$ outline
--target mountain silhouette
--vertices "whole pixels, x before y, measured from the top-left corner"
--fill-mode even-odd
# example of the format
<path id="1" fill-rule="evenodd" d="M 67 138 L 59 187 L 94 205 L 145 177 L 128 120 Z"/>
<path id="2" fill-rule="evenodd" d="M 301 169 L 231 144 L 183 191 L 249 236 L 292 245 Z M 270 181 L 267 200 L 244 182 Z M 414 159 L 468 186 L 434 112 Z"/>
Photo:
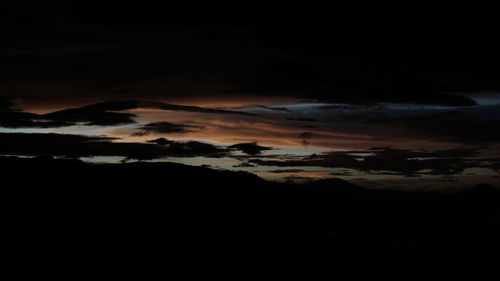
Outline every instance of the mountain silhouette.
<path id="1" fill-rule="evenodd" d="M 471 189 L 470 192 L 474 193 L 487 194 L 493 194 L 498 192 L 498 190 L 497 190 L 491 186 L 485 183 L 481 183 Z"/>
<path id="2" fill-rule="evenodd" d="M 314 193 L 324 194 L 355 193 L 360 193 L 366 191 L 363 187 L 338 178 L 330 178 L 326 179 L 317 180 L 313 181 L 308 184 L 305 184 L 310 191 Z"/>
<path id="3" fill-rule="evenodd" d="M 429 262 L 458 262 L 472 256 L 477 260 L 489 258 L 500 250 L 498 193 L 477 197 L 467 192 L 452 194 L 368 190 L 337 178 L 320 180 L 304 184 L 269 182 L 251 173 L 220 170 L 165 162 L 160 163 L 140 162 L 113 164 L 89 164 L 85 162 L 44 156 L 33 158 L 0 157 L 2 184 L 0 191 L 3 235 L 0 263 L 11 272 L 28 267 L 39 272 L 85 272 L 89 274 L 128 274 L 160 273 L 166 270 L 189 272 L 196 268 L 198 273 L 219 272 L 224 264 L 224 272 L 256 272 L 262 268 L 303 267 L 346 268 L 390 263 L 394 266 L 425 260 Z M 475 193 L 490 192 L 490 187 L 481 185 L 473 189 Z"/>

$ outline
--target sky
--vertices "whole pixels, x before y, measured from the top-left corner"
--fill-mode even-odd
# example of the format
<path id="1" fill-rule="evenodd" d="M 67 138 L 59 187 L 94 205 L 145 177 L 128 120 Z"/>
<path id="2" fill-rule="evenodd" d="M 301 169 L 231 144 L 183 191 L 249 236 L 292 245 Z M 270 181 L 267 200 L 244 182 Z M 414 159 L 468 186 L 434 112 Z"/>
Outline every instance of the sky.
<path id="1" fill-rule="evenodd" d="M 269 180 L 302 182 L 322 178 L 336 177 L 371 188 L 417 190 L 446 190 L 459 189 L 484 182 L 498 187 L 500 163 L 500 81 L 500 63 L 496 45 L 484 38 L 490 38 L 487 24 L 438 26 L 429 19 L 423 22 L 404 13 L 396 18 L 362 12 L 346 13 L 341 8 L 330 10 L 255 5 L 244 10 L 234 9 L 229 13 L 216 9 L 195 11 L 179 4 L 166 7 L 142 4 L 96 4 L 80 1 L 50 1 L 39 4 L 30 0 L 0 3 L 0 22 L 3 34 L 0 40 L 0 154 L 30 157 L 44 155 L 78 158 L 88 162 L 171 161 L 193 165 L 206 165 L 213 168 L 249 171 Z"/>

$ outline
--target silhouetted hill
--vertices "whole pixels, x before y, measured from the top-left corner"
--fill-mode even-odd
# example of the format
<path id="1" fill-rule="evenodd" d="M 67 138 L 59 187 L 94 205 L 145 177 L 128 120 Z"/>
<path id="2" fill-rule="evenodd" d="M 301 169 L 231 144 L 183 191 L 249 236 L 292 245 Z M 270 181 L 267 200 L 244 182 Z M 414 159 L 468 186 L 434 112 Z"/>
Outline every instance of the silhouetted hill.
<path id="1" fill-rule="evenodd" d="M 12 273 L 28 267 L 35 272 L 69 272 L 73 273 L 139 275 L 176 271 L 193 274 L 241 272 L 252 272 L 271 267 L 324 267 L 335 270 L 371 265 L 392 266 L 415 264 L 424 260 L 428 263 L 462 262 L 473 256 L 475 260 L 486 259 L 500 251 L 498 192 L 479 197 L 466 192 L 458 194 L 441 194 L 367 190 L 340 179 L 323 180 L 304 185 L 268 182 L 250 173 L 225 171 L 168 163 L 88 164 L 78 160 L 53 159 L 49 156 L 32 159 L 0 157 L 2 180 L 0 191 L 3 235 L 0 264 Z M 474 192 L 485 192 L 486 186 L 479 186 Z"/>

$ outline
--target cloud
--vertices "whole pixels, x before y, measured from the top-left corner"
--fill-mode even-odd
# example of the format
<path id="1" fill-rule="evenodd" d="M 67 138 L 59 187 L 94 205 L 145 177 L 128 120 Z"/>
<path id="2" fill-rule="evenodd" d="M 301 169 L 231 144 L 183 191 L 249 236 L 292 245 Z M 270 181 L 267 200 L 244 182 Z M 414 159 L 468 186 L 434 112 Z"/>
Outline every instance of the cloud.
<path id="1" fill-rule="evenodd" d="M 13 128 L 26 127 L 42 127 L 54 125 L 53 121 L 44 120 L 40 120 L 40 116 L 36 114 L 25 112 L 15 108 L 17 104 L 14 98 L 0 96 L 0 126 L 3 127 Z"/>
<path id="2" fill-rule="evenodd" d="M 290 175 L 283 178 L 285 180 L 290 183 L 293 183 L 298 182 L 296 183 L 305 182 L 309 182 L 314 180 L 314 178 L 307 177 L 294 175 Z"/>
<path id="3" fill-rule="evenodd" d="M 0 112 L 6 111 L 10 111 L 14 110 L 11 108 L 14 107 L 16 104 L 13 98 L 10 97 L 0 96 Z"/>
<path id="4" fill-rule="evenodd" d="M 319 122 L 319 120 L 313 118 L 297 117 L 287 117 L 283 119 L 293 121 L 306 122 Z"/>
<path id="5" fill-rule="evenodd" d="M 14 133 L 0 133 L 0 154 L 7 155 L 14 155 L 35 156 L 46 155 L 68 157 L 72 158 L 102 156 L 115 156 L 138 160 L 147 160 L 158 159 L 166 157 L 191 157 L 198 156 L 219 157 L 226 154 L 226 150 L 209 144 L 194 141 L 182 142 L 169 141 L 152 143 L 143 143 L 113 142 L 113 138 L 94 136 L 73 135 L 61 134 L 36 134 Z"/>
<path id="6" fill-rule="evenodd" d="M 250 159 L 249 162 L 261 166 L 293 167 L 312 166 L 331 168 L 348 168 L 374 174 L 387 173 L 395 175 L 413 176 L 426 175 L 449 175 L 462 173 L 465 169 L 475 167 L 483 167 L 496 168 L 495 164 L 486 165 L 483 163 L 485 159 L 477 158 L 481 148 L 439 150 L 430 152 L 394 149 L 384 147 L 361 151 L 339 151 L 316 154 L 301 158 L 278 160 Z"/>
<path id="7" fill-rule="evenodd" d="M 242 167 L 246 168 L 251 167 L 258 167 L 255 165 L 251 164 L 247 162 L 242 162 L 236 165 L 231 166 L 237 168 L 242 168 Z"/>
<path id="8" fill-rule="evenodd" d="M 349 104 L 367 104 L 390 103 L 413 104 L 427 104 L 449 106 L 468 106 L 475 105 L 474 101 L 466 96 L 449 94 L 442 82 L 443 78 L 435 75 L 431 72 L 423 72 L 419 69 L 424 66 L 419 61 L 408 58 L 402 62 L 389 57 L 383 61 L 379 60 L 375 56 L 362 59 L 352 57 L 333 57 L 323 60 L 313 60 L 290 58 L 271 59 L 254 71 L 244 83 L 238 92 L 257 94 L 273 94 L 312 99 L 325 102 Z M 464 83 L 457 79 L 454 85 L 454 90 L 466 90 L 458 86 Z M 479 77 L 475 77 L 479 83 Z"/>
<path id="9" fill-rule="evenodd" d="M 27 46 L 28 54 L 38 54 L 37 60 L 10 58 L 5 72 L 9 71 L 12 81 L 40 77 L 49 81 L 75 80 L 97 82 L 136 77 L 144 83 L 142 88 L 154 87 L 161 83 L 189 85 L 202 97 L 209 93 L 245 92 L 253 94 L 285 96 L 359 104 L 380 103 L 420 103 L 446 105 L 473 105 L 473 101 L 464 96 L 447 94 L 475 90 L 498 90 L 499 67 L 494 62 L 498 56 L 495 51 L 484 57 L 485 44 L 473 44 L 460 39 L 460 44 L 433 44 L 430 50 L 416 41 L 405 46 L 399 36 L 391 36 L 393 40 L 384 41 L 380 32 L 368 32 L 363 24 L 364 36 L 356 32 L 347 32 L 343 38 L 342 28 L 329 17 L 323 16 L 304 21 L 283 13 L 264 16 L 259 10 L 259 22 L 253 20 L 254 13 L 241 11 L 231 15 L 212 16 L 208 13 L 194 13 L 190 10 L 189 15 L 158 16 L 165 10 L 143 12 L 127 9 L 134 17 L 117 12 L 103 12 L 103 8 L 93 9 L 88 17 L 89 7 L 70 9 L 75 19 L 69 20 L 66 16 L 35 17 L 31 14 L 25 24 L 10 23 L 14 17 L 3 17 L 6 26 L 13 26 L 5 41 Z M 175 96 L 179 93 L 163 91 L 164 96 Z M 189 30 L 189 39 L 183 31 L 187 26 Z M 41 27 L 45 40 L 39 40 Z M 177 77 L 186 77 L 184 83 Z M 131 24 L 134 28 L 122 28 Z M 270 27 L 266 22 L 275 22 Z M 215 77 L 219 83 L 213 83 Z M 148 95 L 142 91 L 140 95 Z"/>
<path id="10" fill-rule="evenodd" d="M 496 129 L 500 127 L 500 120 L 479 118 L 466 112 L 454 111 L 441 112 L 426 115 L 410 116 L 392 116 L 380 115 L 360 114 L 341 116 L 340 120 L 350 123 L 378 126 L 384 128 L 392 128 L 384 134 L 390 135 L 392 131 L 395 136 L 416 139 L 428 139 L 436 141 L 455 142 L 467 144 L 482 143 L 494 143 L 500 141 L 500 130 Z"/>
<path id="11" fill-rule="evenodd" d="M 10 128 L 51 128 L 71 126 L 75 125 L 96 126 L 112 126 L 136 123 L 134 119 L 136 115 L 132 113 L 124 112 L 120 112 L 140 108 L 203 113 L 214 114 L 227 114 L 247 116 L 258 116 L 258 115 L 250 113 L 220 109 L 216 109 L 193 106 L 178 105 L 156 102 L 134 101 L 113 101 L 98 103 L 80 107 L 61 110 L 44 114 L 38 114 L 12 109 L 15 104 L 13 99 L 3 97 L 0 101 L 0 126 Z M 161 122 L 146 125 L 141 129 L 146 132 L 154 132 L 155 130 L 167 132 L 169 126 L 167 122 Z M 172 124 L 170 128 L 173 130 L 179 130 L 181 125 Z M 197 129 L 194 125 L 190 129 Z M 188 125 L 184 125 L 186 130 Z"/>
<path id="12" fill-rule="evenodd" d="M 270 170 L 266 172 L 273 173 L 278 173 L 276 174 L 283 173 L 296 173 L 303 172 L 306 170 L 298 169 L 280 169 L 276 170 Z"/>
<path id="13" fill-rule="evenodd" d="M 45 114 L 39 114 L 31 113 L 19 110 L 15 110 L 11 108 L 14 103 L 11 101 L 8 108 L 3 108 L 0 112 L 1 117 L 0 124 L 2 127 L 13 128 L 49 128 L 62 127 L 76 125 L 97 125 L 106 126 L 135 123 L 133 119 L 135 115 L 130 113 L 112 112 L 112 110 L 121 110 L 128 108 L 124 106 L 109 107 L 87 106 L 78 108 L 68 109 L 58 111 Z"/>
<path id="14" fill-rule="evenodd" d="M 304 132 L 299 135 L 300 140 L 301 138 L 302 140 L 302 145 L 306 147 L 310 144 L 310 139 L 311 139 L 316 135 L 311 132 Z"/>
<path id="15" fill-rule="evenodd" d="M 139 128 L 140 132 L 137 132 L 132 135 L 137 136 L 143 136 L 148 135 L 154 133 L 160 134 L 183 133 L 187 133 L 203 129 L 203 126 L 186 125 L 182 124 L 177 124 L 166 122 L 155 122 L 153 123 L 149 123 Z"/>
<path id="16" fill-rule="evenodd" d="M 119 125 L 135 123 L 134 119 L 135 115 L 130 113 L 114 112 L 89 106 L 85 107 L 73 109 L 68 109 L 46 114 L 41 116 L 41 118 L 46 118 L 49 120 L 59 120 L 61 126 L 69 124 L 75 125 L 80 124 L 91 126 L 89 125 L 108 126 Z"/>
<path id="17" fill-rule="evenodd" d="M 290 112 L 290 110 L 288 108 L 284 107 L 274 107 L 262 105 L 257 105 L 257 107 L 268 110 L 272 111 L 281 112 Z"/>
<path id="18" fill-rule="evenodd" d="M 149 140 L 148 139 L 147 143 L 152 143 L 162 145 L 168 145 L 174 143 L 174 141 L 168 140 L 164 138 L 157 138 L 159 139 Z"/>
<path id="19" fill-rule="evenodd" d="M 69 120 L 75 122 L 87 122 L 88 125 L 113 125 L 130 123 L 134 123 L 132 118 L 136 115 L 128 113 L 116 112 L 117 111 L 122 111 L 142 108 L 145 109 L 155 109 L 177 111 L 198 112 L 202 113 L 225 114 L 247 115 L 252 116 L 255 114 L 220 109 L 216 109 L 193 106 L 177 105 L 157 102 L 137 101 L 111 101 L 107 102 L 98 103 L 78 108 L 62 110 L 44 115 L 43 116 L 47 118 L 52 118 L 64 120 Z M 156 125 L 161 127 L 161 124 Z"/>
<path id="20" fill-rule="evenodd" d="M 351 172 L 346 170 L 341 171 L 331 172 L 330 175 L 338 177 L 336 176 L 351 176 L 355 175 Z"/>
<path id="21" fill-rule="evenodd" d="M 56 127 L 61 124 L 52 121 L 44 120 L 36 121 L 39 120 L 39 115 L 25 112 L 18 111 L 4 110 L 0 112 L 0 127 L 11 128 L 19 128 L 23 127 L 32 128 L 37 128 Z"/>
<path id="22" fill-rule="evenodd" d="M 228 147 L 228 148 L 238 150 L 240 150 L 247 154 L 252 155 L 260 154 L 263 151 L 267 150 L 271 150 L 273 148 L 261 146 L 256 143 L 258 142 L 253 142 L 251 143 L 245 143 L 235 144 Z"/>

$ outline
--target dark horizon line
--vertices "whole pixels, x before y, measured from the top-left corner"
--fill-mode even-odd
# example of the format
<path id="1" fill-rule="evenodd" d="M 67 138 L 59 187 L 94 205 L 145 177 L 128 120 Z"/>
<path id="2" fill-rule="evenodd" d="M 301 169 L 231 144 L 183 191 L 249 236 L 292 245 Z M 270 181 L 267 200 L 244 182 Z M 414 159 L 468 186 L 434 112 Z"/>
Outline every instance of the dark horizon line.
<path id="1" fill-rule="evenodd" d="M 63 164 L 74 165 L 74 168 L 81 168 L 85 166 L 103 167 L 115 167 L 134 166 L 143 168 L 143 166 L 161 166 L 163 165 L 172 167 L 201 170 L 208 172 L 220 172 L 232 174 L 233 176 L 252 177 L 269 184 L 289 185 L 303 187 L 325 187 L 327 184 L 331 189 L 331 193 L 352 193 L 364 193 L 369 192 L 382 193 L 421 194 L 463 194 L 474 193 L 485 194 L 493 192 L 500 194 L 500 188 L 483 182 L 463 188 L 459 189 L 395 189 L 387 187 L 381 188 L 371 188 L 352 183 L 339 177 L 321 178 L 320 179 L 310 178 L 301 182 L 286 180 L 288 181 L 278 181 L 265 179 L 252 172 L 240 170 L 232 170 L 221 168 L 215 168 L 205 164 L 197 166 L 169 161 L 160 161 L 154 162 L 138 160 L 139 161 L 127 162 L 123 161 L 119 163 L 91 162 L 87 162 L 80 159 L 70 158 L 56 157 L 52 155 L 34 156 L 0 155 L 0 163 L 22 161 L 31 162 L 31 164 L 38 164 L 44 166 L 47 164 Z M 341 190 L 335 190 L 336 185 Z"/>

